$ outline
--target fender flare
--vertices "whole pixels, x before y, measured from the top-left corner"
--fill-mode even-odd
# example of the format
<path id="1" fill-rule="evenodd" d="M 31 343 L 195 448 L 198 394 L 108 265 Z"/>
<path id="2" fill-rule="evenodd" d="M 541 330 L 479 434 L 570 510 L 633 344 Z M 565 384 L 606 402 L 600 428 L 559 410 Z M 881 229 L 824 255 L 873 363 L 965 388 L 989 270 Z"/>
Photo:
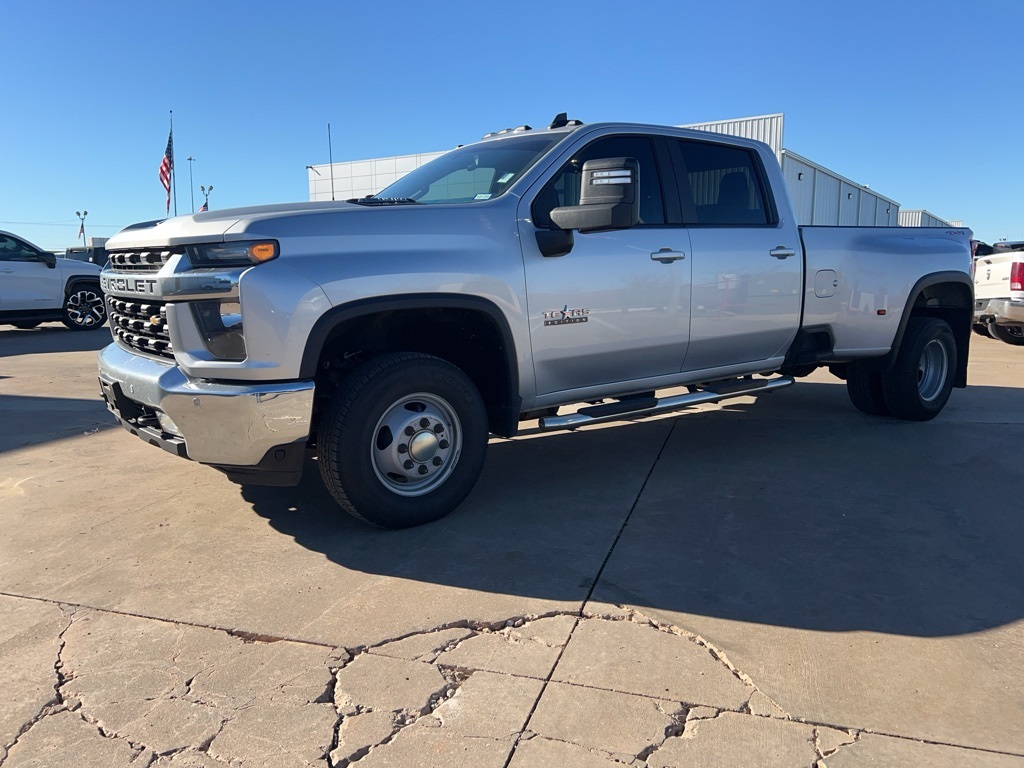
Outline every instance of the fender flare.
<path id="1" fill-rule="evenodd" d="M 311 379 L 316 376 L 321 354 L 325 344 L 331 333 L 339 325 L 357 318 L 386 311 L 395 311 L 425 309 L 457 309 L 478 312 L 489 318 L 502 340 L 506 367 L 508 402 L 500 405 L 502 419 L 515 434 L 522 402 L 519 383 L 519 371 L 514 340 L 507 318 L 495 303 L 482 297 L 442 293 L 419 293 L 372 297 L 338 305 L 325 312 L 314 324 L 307 338 L 300 365 L 299 378 Z"/>
<path id="2" fill-rule="evenodd" d="M 965 387 L 971 326 L 973 315 L 973 284 L 968 274 L 957 271 L 943 271 L 925 275 L 916 282 L 909 293 L 890 352 L 879 360 L 880 370 L 887 371 L 893 367 L 905 334 L 906 328 L 917 300 L 928 287 L 944 283 L 955 283 L 963 285 L 967 291 L 969 299 L 965 309 L 968 319 L 963 328 L 951 328 L 957 343 L 958 356 L 956 378 L 956 387 Z"/>

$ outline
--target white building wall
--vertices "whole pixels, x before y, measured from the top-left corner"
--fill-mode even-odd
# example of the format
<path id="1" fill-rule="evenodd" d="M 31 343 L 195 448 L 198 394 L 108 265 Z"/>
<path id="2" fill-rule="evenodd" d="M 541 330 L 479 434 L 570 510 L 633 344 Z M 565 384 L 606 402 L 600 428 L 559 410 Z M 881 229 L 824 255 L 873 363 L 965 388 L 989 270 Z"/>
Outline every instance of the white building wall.
<path id="1" fill-rule="evenodd" d="M 332 176 L 332 166 L 328 164 L 313 166 L 308 171 L 310 201 L 345 200 L 375 194 L 416 168 L 445 153 L 433 152 L 355 161 L 337 162 L 333 164 L 333 181 Z"/>
<path id="2" fill-rule="evenodd" d="M 868 188 L 850 180 L 785 148 L 781 159 L 783 171 L 799 223 L 832 226 L 866 226 L 887 225 L 896 226 L 899 208 L 898 203 Z"/>
<path id="3" fill-rule="evenodd" d="M 783 137 L 784 117 L 782 113 L 768 115 L 683 125 L 677 127 L 707 131 L 715 133 L 752 139 L 764 142 L 771 147 L 777 158 L 781 158 L 783 150 Z"/>
<path id="4" fill-rule="evenodd" d="M 899 226 L 910 227 L 948 227 L 953 225 L 950 222 L 940 218 L 925 210 L 907 210 L 900 212 L 899 219 Z"/>
<path id="5" fill-rule="evenodd" d="M 782 167 L 787 186 L 794 208 L 798 223 L 811 223 L 815 217 L 815 168 L 810 164 L 784 153 Z"/>

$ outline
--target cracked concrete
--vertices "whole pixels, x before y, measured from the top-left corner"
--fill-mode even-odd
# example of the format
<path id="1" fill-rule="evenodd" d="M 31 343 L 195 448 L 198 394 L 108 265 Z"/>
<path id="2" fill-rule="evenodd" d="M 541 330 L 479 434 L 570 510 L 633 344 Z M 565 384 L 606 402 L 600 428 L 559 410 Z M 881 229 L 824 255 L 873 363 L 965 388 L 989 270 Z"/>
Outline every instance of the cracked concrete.
<path id="1" fill-rule="evenodd" d="M 976 445 L 1019 445 L 1024 417 L 1018 363 L 1007 357 L 1009 346 L 972 342 L 972 384 L 935 423 L 907 427 L 850 414 L 841 386 L 820 377 L 747 412 L 744 402 L 706 414 L 493 442 L 482 482 L 461 511 L 429 527 L 394 533 L 372 531 L 340 518 L 314 480 L 295 489 L 236 489 L 214 471 L 147 449 L 116 429 L 71 438 L 42 402 L 34 412 L 33 439 L 0 452 L 0 768 L 35 766 L 214 768 L 258 766 L 544 768 L 783 766 L 826 768 L 909 765 L 1024 768 L 1024 697 L 1015 672 L 1024 666 L 1024 536 L 1019 518 L 999 511 L 1005 487 L 970 485 L 982 465 Z M 47 358 L 8 352 L 0 413 L 11 413 L 21 396 L 70 397 L 95 405 L 94 353 L 51 353 Z M 1015 470 L 998 451 L 982 463 L 997 479 Z"/>

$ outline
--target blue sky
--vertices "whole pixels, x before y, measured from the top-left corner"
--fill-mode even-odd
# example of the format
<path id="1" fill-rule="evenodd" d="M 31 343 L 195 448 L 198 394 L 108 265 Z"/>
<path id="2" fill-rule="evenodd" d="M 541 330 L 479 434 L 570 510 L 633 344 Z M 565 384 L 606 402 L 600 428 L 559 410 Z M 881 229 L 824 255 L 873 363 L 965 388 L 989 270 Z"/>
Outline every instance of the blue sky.
<path id="1" fill-rule="evenodd" d="M 1024 6 L 1020 0 L 977 0 L 971 3 L 861 0 L 856 3 L 804 2 L 535 2 L 215 2 L 4 3 L 4 53 L 0 62 L 0 83 L 7 108 L 0 122 L 0 226 L 51 250 L 74 245 L 79 223 L 74 211 L 87 209 L 86 235 L 108 236 L 130 223 L 164 216 L 164 193 L 156 174 L 167 138 L 169 110 L 173 109 L 179 214 L 191 211 L 188 156 L 192 154 L 196 207 L 203 202 L 198 185 L 212 185 L 211 208 L 309 199 L 305 165 L 328 162 L 327 123 L 331 123 L 334 161 L 440 150 L 477 139 L 488 131 L 524 123 L 542 127 L 559 111 L 588 122 L 611 120 L 675 124 L 784 112 L 786 147 L 899 202 L 903 209 L 924 208 L 945 219 L 962 219 L 982 240 L 1024 239 L 1024 59 L 1019 52 Z"/>

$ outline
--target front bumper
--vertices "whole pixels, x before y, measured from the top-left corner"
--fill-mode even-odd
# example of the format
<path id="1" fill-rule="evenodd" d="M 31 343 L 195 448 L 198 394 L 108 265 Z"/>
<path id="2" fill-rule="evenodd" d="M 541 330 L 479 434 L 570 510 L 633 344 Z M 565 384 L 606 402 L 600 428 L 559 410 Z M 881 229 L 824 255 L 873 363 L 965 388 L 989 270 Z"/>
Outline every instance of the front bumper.
<path id="1" fill-rule="evenodd" d="M 314 386 L 313 381 L 297 381 L 284 383 L 230 384 L 189 379 L 175 365 L 128 352 L 114 343 L 99 352 L 99 376 L 102 394 L 108 407 L 124 427 L 144 440 L 176 454 L 202 463 L 215 465 L 231 473 L 229 468 L 266 467 L 278 455 L 283 462 L 287 451 L 289 461 L 296 453 L 296 446 L 304 444 L 310 432 Z"/>

